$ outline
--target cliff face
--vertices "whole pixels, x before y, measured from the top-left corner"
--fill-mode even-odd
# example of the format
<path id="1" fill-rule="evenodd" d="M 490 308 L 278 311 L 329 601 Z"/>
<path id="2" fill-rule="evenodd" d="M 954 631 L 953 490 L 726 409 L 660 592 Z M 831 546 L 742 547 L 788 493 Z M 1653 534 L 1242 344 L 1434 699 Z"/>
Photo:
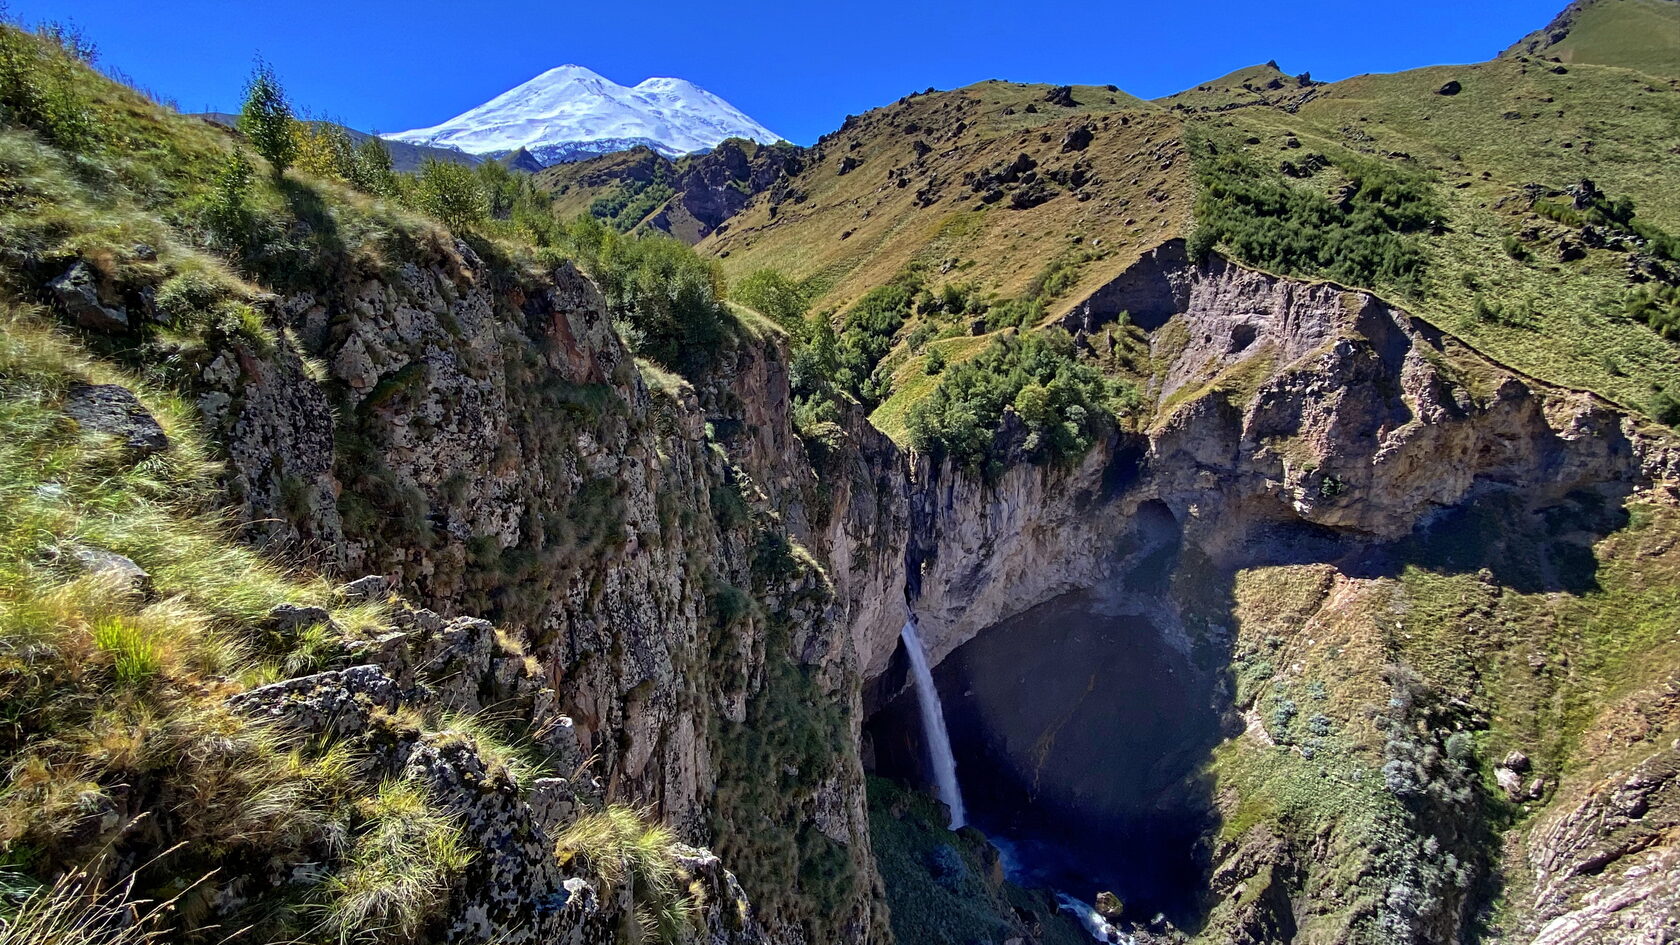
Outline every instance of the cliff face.
<path id="1" fill-rule="evenodd" d="M 1319 525 L 1347 544 L 1392 542 L 1442 512 L 1489 490 L 1514 490 L 1538 508 L 1580 488 L 1619 494 L 1667 473 L 1670 448 L 1611 405 L 1586 394 L 1549 387 L 1494 364 L 1428 324 L 1362 291 L 1271 276 L 1218 260 L 1192 267 L 1169 244 L 1068 320 L 1069 327 L 1095 338 L 1120 311 L 1145 310 L 1158 324 L 1150 352 L 1163 366 L 1156 391 L 1160 418 L 1145 431 L 1115 434 L 1068 469 L 1015 465 L 990 484 L 922 457 L 915 475 L 916 545 L 923 636 L 937 659 L 984 628 L 1056 595 L 1122 574 L 1136 553 L 1163 537 L 1158 529 L 1182 530 L 1186 541 L 1235 561 L 1258 558 L 1242 544 L 1266 525 Z M 1170 519 L 1137 515 L 1145 504 L 1170 513 Z"/>
<path id="2" fill-rule="evenodd" d="M 866 477 L 820 489 L 788 417 L 785 354 L 774 337 L 742 338 L 701 390 L 656 371 L 644 376 L 612 330 L 594 286 L 569 267 L 534 283 L 514 284 L 459 244 L 430 258 L 273 303 L 288 330 L 280 349 L 265 354 L 230 344 L 202 365 L 202 406 L 233 461 L 231 488 L 263 542 L 303 552 L 341 575 L 377 573 L 440 614 L 488 616 L 512 633 L 554 691 L 588 769 L 609 797 L 651 805 L 689 841 L 708 842 L 750 864 L 741 873 L 749 892 L 780 888 L 781 896 L 755 895 L 758 916 L 777 939 L 868 939 L 873 878 L 857 753 L 858 665 L 851 626 L 881 620 L 878 602 L 902 570 L 884 550 L 905 519 Z M 761 717 L 791 684 L 830 704 L 835 736 L 792 759 L 777 745 L 743 757 L 741 725 L 771 725 Z M 789 889 L 770 861 L 751 861 L 767 845 L 833 888 Z M 863 476 L 883 451 L 878 441 L 832 459 Z M 838 564 L 830 576 L 801 542 Z"/>

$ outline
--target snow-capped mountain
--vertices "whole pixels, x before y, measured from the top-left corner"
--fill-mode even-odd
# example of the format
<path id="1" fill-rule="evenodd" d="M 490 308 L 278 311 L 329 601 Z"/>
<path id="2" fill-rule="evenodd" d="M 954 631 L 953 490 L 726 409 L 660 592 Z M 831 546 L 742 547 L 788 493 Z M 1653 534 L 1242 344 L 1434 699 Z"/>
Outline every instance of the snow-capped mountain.
<path id="1" fill-rule="evenodd" d="M 448 121 L 432 127 L 385 135 L 390 139 L 415 144 L 455 148 L 471 154 L 500 154 L 523 147 L 545 166 L 645 144 L 670 157 L 711 148 L 730 136 L 772 144 L 781 138 L 717 96 L 683 79 L 651 77 L 633 87 L 619 85 L 579 65 L 562 65 Z"/>

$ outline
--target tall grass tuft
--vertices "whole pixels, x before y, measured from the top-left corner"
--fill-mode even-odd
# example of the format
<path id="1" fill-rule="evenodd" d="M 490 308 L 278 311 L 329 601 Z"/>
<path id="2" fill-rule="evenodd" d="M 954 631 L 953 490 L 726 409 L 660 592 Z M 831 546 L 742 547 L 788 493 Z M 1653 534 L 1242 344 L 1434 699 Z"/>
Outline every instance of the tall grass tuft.
<path id="1" fill-rule="evenodd" d="M 447 904 L 451 880 L 469 865 L 473 857 L 454 821 L 430 806 L 420 786 L 407 782 L 386 782 L 376 796 L 358 803 L 358 811 L 366 822 L 363 832 L 353 840 L 346 866 L 328 881 L 324 928 L 343 942 L 362 940 L 398 942 L 414 941 Z"/>
<path id="2" fill-rule="evenodd" d="M 145 945 L 165 941 L 166 929 L 161 920 L 172 910 L 174 901 L 156 904 L 133 898 L 132 879 L 109 887 L 84 870 L 64 875 L 51 886 L 38 889 L 24 901 L 15 913 L 0 919 L 0 945 Z"/>
<path id="3" fill-rule="evenodd" d="M 668 827 L 651 819 L 648 810 L 617 804 L 579 817 L 555 839 L 555 854 L 560 863 L 590 870 L 611 887 L 629 885 L 636 903 L 636 918 L 647 940 L 659 942 L 675 941 L 692 924 L 696 905 L 694 894 L 687 888 L 688 878 L 677 863 L 677 840 Z"/>

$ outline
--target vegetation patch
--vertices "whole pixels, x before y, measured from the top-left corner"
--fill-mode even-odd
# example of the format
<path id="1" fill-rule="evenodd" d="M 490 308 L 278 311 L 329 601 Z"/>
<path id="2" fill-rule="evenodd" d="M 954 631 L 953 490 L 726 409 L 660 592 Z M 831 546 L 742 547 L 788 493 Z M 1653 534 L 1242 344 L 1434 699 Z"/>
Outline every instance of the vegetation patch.
<path id="1" fill-rule="evenodd" d="M 1198 257 L 1222 247 L 1244 263 L 1278 273 L 1321 277 L 1356 286 L 1392 286 L 1407 294 L 1417 294 L 1427 256 L 1418 244 L 1420 236 L 1441 218 L 1427 176 L 1395 164 L 1346 155 L 1328 157 L 1324 165 L 1336 168 L 1338 180 L 1328 191 L 1315 169 L 1296 168 L 1295 175 L 1309 178 L 1303 184 L 1287 180 L 1285 172 L 1266 169 L 1234 143 L 1220 144 L 1210 137 L 1201 139 L 1196 146 L 1199 193 L 1196 204 L 1196 228 L 1189 242 L 1192 255 Z"/>
<path id="2" fill-rule="evenodd" d="M 1048 331 L 999 337 L 980 355 L 946 369 L 932 393 L 909 409 L 907 423 L 911 444 L 918 450 L 948 457 L 967 469 L 996 472 L 1001 463 L 996 441 L 1006 416 L 1017 419 L 1025 435 L 1017 446 L 1034 462 L 1069 462 L 1082 457 L 1097 437 L 1101 424 L 1112 421 L 1111 404 L 1121 393 L 1117 384 L 1076 359 L 1072 339 L 1060 328 Z"/>

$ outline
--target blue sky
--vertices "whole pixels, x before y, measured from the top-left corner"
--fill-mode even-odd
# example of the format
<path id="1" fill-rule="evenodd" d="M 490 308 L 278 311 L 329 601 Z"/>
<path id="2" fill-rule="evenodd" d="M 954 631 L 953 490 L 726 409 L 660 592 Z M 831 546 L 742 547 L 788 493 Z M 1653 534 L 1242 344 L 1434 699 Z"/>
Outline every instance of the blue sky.
<path id="1" fill-rule="evenodd" d="M 1285 70 L 1327 79 L 1434 64 L 1481 61 L 1550 20 L 1565 0 L 1296 0 L 1288 5 L 1231 0 L 1072 3 L 1052 0 L 925 4 L 846 0 L 713 3 L 518 1 L 479 5 L 433 0 L 210 2 L 108 0 L 9 0 L 15 20 L 71 20 L 97 42 L 102 64 L 188 111 L 234 109 L 254 54 L 272 61 L 297 106 L 362 129 L 397 131 L 439 123 L 555 65 L 574 61 L 626 85 L 654 75 L 677 75 L 707 88 L 790 140 L 806 145 L 845 117 L 928 87 L 951 88 L 986 79 L 1113 85 L 1146 98 L 1167 94 L 1244 66 L 1275 58 Z"/>

